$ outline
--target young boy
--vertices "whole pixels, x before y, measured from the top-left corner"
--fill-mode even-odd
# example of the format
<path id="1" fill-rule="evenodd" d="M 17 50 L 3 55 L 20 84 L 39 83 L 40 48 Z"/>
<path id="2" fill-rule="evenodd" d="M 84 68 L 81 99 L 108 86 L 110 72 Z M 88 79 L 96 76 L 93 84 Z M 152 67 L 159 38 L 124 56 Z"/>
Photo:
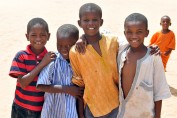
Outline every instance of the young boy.
<path id="1" fill-rule="evenodd" d="M 161 54 L 162 61 L 164 66 L 164 70 L 166 71 L 166 66 L 172 50 L 175 50 L 175 36 L 173 32 L 173 31 L 170 30 L 169 27 L 171 25 L 171 21 L 170 17 L 165 15 L 165 17 L 164 15 L 161 19 L 160 25 L 162 26 L 162 30 L 155 33 L 152 37 L 150 41 L 150 45 L 154 44 L 158 45 L 162 53 Z"/>
<path id="2" fill-rule="evenodd" d="M 60 26 L 57 31 L 57 48 L 58 52 L 56 54 L 57 56 L 55 60 L 53 61 L 42 70 L 39 76 L 39 78 L 37 82 L 37 89 L 38 89 L 45 92 L 44 99 L 44 103 L 41 115 L 42 118 L 78 118 L 78 116 L 76 108 L 76 101 L 75 97 L 78 98 L 82 98 L 83 93 L 83 89 L 79 87 L 74 86 L 71 82 L 72 76 L 72 72 L 69 59 L 69 51 L 71 47 L 72 46 L 73 46 L 78 39 L 79 35 L 79 31 L 77 27 L 73 25 L 69 24 L 65 24 L 61 26 Z"/>
<path id="3" fill-rule="evenodd" d="M 100 34 L 99 29 L 102 26 L 103 22 L 102 16 L 102 12 L 101 8 L 97 5 L 93 3 L 87 3 L 83 5 L 82 5 L 79 11 L 79 16 L 80 20 L 78 20 L 78 22 L 79 26 L 83 29 L 85 34 L 83 35 L 85 38 L 87 42 L 88 46 L 87 45 L 85 54 L 80 54 L 79 52 L 75 51 L 75 47 L 72 48 L 70 52 L 70 60 L 74 75 L 74 78 L 72 79 L 73 83 L 81 87 L 85 87 L 84 94 L 83 98 L 86 104 L 85 109 L 85 117 L 88 118 L 100 117 L 109 118 L 116 118 L 117 116 L 119 103 L 118 92 L 118 74 L 116 61 L 116 57 L 118 52 L 118 48 L 117 37 L 111 37 L 103 35 Z"/>
<path id="4" fill-rule="evenodd" d="M 119 79 L 119 96 L 120 100 L 119 113 L 118 118 L 160 118 L 161 110 L 162 99 L 168 98 L 171 94 L 168 85 L 166 81 L 165 74 L 163 68 L 162 60 L 161 60 L 160 56 L 156 56 L 152 55 L 149 54 L 150 49 L 145 46 L 144 43 L 144 38 L 148 36 L 149 33 L 148 28 L 148 22 L 145 16 L 141 14 L 137 13 L 133 13 L 128 16 L 125 20 L 124 25 L 124 33 L 126 38 L 129 43 L 128 45 L 123 48 L 119 50 L 118 62 L 119 72 L 120 74 Z"/>
<path id="5" fill-rule="evenodd" d="M 49 63 L 55 58 L 55 54 L 51 52 L 46 53 L 48 52 L 47 51 L 45 47 L 46 42 L 49 40 L 50 35 L 48 27 L 48 25 L 44 19 L 40 18 L 33 18 L 28 22 L 27 29 L 26 39 L 31 42 L 30 43 L 27 47 L 26 50 L 20 51 L 17 53 L 13 60 L 10 70 L 9 74 L 10 76 L 18 79 L 17 81 L 15 93 L 15 98 L 12 107 L 11 118 L 40 118 L 40 115 L 43 103 L 44 97 L 44 93 L 37 90 L 36 89 L 36 84 L 38 77 L 38 75 L 42 69 L 44 67 Z"/>

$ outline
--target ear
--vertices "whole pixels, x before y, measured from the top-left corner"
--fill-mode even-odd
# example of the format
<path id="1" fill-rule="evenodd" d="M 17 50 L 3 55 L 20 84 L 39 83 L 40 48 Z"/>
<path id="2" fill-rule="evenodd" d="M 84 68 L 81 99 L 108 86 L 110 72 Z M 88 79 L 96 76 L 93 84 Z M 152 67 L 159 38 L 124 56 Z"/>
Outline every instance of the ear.
<path id="1" fill-rule="evenodd" d="M 160 21 L 160 25 L 163 25 L 161 23 Z"/>
<path id="2" fill-rule="evenodd" d="M 81 27 L 82 29 L 81 22 L 79 19 L 78 22 L 79 27 Z"/>
<path id="3" fill-rule="evenodd" d="M 146 33 L 146 38 L 149 34 L 149 30 L 147 30 Z"/>
<path id="4" fill-rule="evenodd" d="M 101 19 L 101 23 L 100 26 L 102 26 L 104 21 L 102 20 L 104 19 Z"/>
<path id="5" fill-rule="evenodd" d="M 48 37 L 47 41 L 49 41 L 50 37 L 50 33 L 48 33 Z"/>
<path id="6" fill-rule="evenodd" d="M 171 23 L 168 25 L 171 26 Z"/>
<path id="7" fill-rule="evenodd" d="M 29 35 L 27 34 L 25 34 L 27 39 L 28 42 L 29 40 Z"/>

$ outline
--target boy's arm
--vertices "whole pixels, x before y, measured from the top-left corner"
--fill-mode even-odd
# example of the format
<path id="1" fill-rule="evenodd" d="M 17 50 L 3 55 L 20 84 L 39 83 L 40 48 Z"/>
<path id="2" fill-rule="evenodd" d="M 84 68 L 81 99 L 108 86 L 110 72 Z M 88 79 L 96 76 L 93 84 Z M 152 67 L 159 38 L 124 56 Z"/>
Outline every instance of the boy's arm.
<path id="1" fill-rule="evenodd" d="M 77 54 L 79 54 L 75 51 L 75 47 L 74 47 L 72 48 L 71 49 L 69 55 L 71 67 L 72 67 L 73 73 L 72 83 L 80 87 L 84 87 L 85 86 L 84 83 L 83 79 L 81 75 L 81 69 L 79 60 Z"/>
<path id="2" fill-rule="evenodd" d="M 48 52 L 44 57 L 40 63 L 30 72 L 25 75 L 19 75 L 18 77 L 18 81 L 20 84 L 22 88 L 24 88 L 30 84 L 33 80 L 40 72 L 43 68 L 53 60 L 55 59 L 55 55 L 56 56 L 54 52 Z"/>
<path id="3" fill-rule="evenodd" d="M 69 94 L 77 98 L 79 98 L 83 96 L 83 93 L 84 89 L 79 87 L 73 86 L 69 86 L 55 85 L 47 85 L 39 84 L 38 86 L 37 84 L 37 89 L 44 92 L 53 93 L 64 93 Z"/>
<path id="4" fill-rule="evenodd" d="M 86 48 L 87 42 L 84 35 L 82 35 L 76 43 L 75 46 L 76 44 L 75 49 L 76 50 L 80 53 L 83 54 L 86 52 Z"/>
<path id="5" fill-rule="evenodd" d="M 170 54 L 173 49 L 168 49 L 165 53 L 164 51 L 164 55 L 167 56 Z"/>
<path id="6" fill-rule="evenodd" d="M 155 118 L 161 118 L 161 112 L 162 100 L 158 100 L 160 101 L 156 101 L 155 104 Z"/>
<path id="7" fill-rule="evenodd" d="M 83 98 L 79 98 L 81 99 L 77 99 L 77 101 L 76 105 L 78 114 L 78 118 L 84 118 L 84 102 Z"/>

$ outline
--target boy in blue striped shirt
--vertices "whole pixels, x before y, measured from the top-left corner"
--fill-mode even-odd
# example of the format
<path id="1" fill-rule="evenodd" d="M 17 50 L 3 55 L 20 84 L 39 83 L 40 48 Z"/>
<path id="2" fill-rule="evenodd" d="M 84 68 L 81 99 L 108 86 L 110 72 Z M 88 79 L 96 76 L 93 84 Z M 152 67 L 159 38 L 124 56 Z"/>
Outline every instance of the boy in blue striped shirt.
<path id="1" fill-rule="evenodd" d="M 76 105 L 76 98 L 82 98 L 83 93 L 83 89 L 79 87 L 74 86 L 71 82 L 72 76 L 72 72 L 69 59 L 69 51 L 71 47 L 75 44 L 78 39 L 79 35 L 79 31 L 77 27 L 73 25 L 69 24 L 65 24 L 61 26 L 60 26 L 57 31 L 57 48 L 58 52 L 56 54 L 56 59 L 53 61 L 42 70 L 39 76 L 39 78 L 37 82 L 37 89 L 38 89 L 45 92 L 44 98 L 44 102 L 42 111 L 41 116 L 43 118 L 78 118 L 78 115 Z"/>

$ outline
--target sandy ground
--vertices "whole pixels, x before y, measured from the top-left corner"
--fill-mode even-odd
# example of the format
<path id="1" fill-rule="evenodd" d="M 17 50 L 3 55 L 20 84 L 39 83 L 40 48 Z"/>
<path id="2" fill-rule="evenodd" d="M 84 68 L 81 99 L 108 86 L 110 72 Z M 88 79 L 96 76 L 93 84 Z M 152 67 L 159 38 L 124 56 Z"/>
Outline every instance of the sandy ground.
<path id="1" fill-rule="evenodd" d="M 96 0 L 92 1 L 86 0 L 0 0 L 0 55 L 0 65 L 1 67 L 0 72 L 1 76 L 0 89 L 0 118 L 10 118 L 11 106 L 14 96 L 14 92 L 15 88 L 16 80 L 9 77 L 8 74 L 12 59 L 17 51 L 24 49 L 29 42 L 25 39 L 26 27 L 29 20 L 34 17 L 42 17 L 48 22 L 51 34 L 51 37 L 46 46 L 50 50 L 56 50 L 55 36 L 57 28 L 61 25 L 65 23 L 70 23 L 77 25 L 79 7 L 83 4 L 89 2 L 93 2 L 98 4 L 102 8 L 103 12 L 104 25 L 101 27 L 104 29 L 108 29 L 115 33 L 122 38 L 123 34 L 123 24 L 125 17 L 134 12 L 138 12 L 144 14 L 148 18 L 149 22 L 149 27 L 150 33 L 144 43 L 148 44 L 150 38 L 154 32 L 161 29 L 160 24 L 159 26 L 160 17 L 164 15 L 169 15 L 172 20 L 172 26 L 170 27 L 176 34 L 177 32 L 177 17 L 176 13 L 177 9 L 177 1 L 175 0 L 164 1 L 160 0 L 103 0 Z M 167 67 L 166 77 L 172 93 L 172 97 L 168 99 L 163 101 L 162 114 L 162 118 L 177 118 L 177 71 L 174 66 L 177 66 L 177 51 L 173 51 L 168 64 Z"/>

